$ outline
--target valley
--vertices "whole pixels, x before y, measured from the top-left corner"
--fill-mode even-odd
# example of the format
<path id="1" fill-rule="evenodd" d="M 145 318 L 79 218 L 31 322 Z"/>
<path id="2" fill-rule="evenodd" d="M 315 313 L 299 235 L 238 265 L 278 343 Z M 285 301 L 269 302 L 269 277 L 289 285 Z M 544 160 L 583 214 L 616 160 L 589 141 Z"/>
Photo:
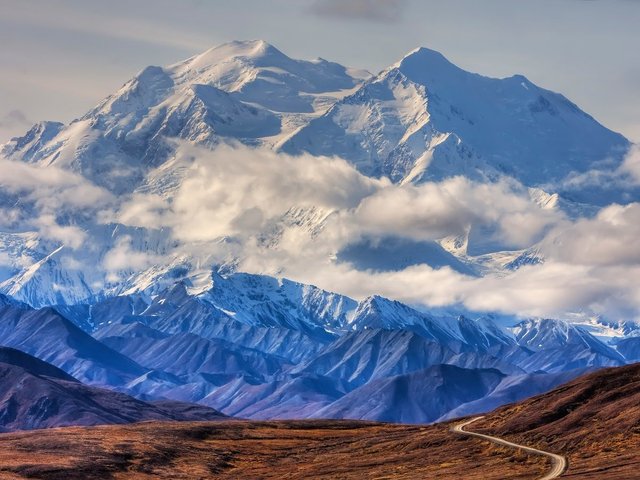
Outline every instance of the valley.
<path id="1" fill-rule="evenodd" d="M 547 457 L 450 431 L 463 428 L 564 455 L 568 458 L 568 470 L 561 478 L 584 478 L 631 479 L 640 465 L 637 450 L 640 440 L 637 400 L 640 365 L 631 365 L 589 374 L 540 396 L 504 407 L 481 418 L 426 426 L 331 420 L 258 422 L 241 420 L 218 422 L 177 423 L 147 422 L 124 426 L 79 427 L 1 434 L 0 477 L 9 479 L 30 478 L 46 479 L 167 478 L 294 478 L 374 478 L 407 479 L 420 478 L 511 479 L 530 480 L 546 478 L 558 469 Z"/>

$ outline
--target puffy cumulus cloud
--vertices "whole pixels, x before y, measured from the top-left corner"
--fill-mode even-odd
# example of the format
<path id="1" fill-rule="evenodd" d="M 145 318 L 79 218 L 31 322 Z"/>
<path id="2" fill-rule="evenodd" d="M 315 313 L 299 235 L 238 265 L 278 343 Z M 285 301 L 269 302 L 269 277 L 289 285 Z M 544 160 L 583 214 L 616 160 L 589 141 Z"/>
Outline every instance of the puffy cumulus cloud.
<path id="1" fill-rule="evenodd" d="M 512 315 L 569 318 L 576 314 L 597 314 L 618 319 L 640 319 L 640 285 L 632 279 L 640 278 L 640 265 L 589 266 L 550 261 L 537 265 L 525 266 L 508 274 L 489 274 L 482 277 L 473 277 L 459 273 L 448 267 L 435 269 L 425 265 L 416 265 L 397 271 L 382 272 L 376 271 L 357 271 L 348 265 L 322 261 L 316 257 L 289 258 L 285 271 L 272 270 L 278 263 L 271 264 L 264 257 L 250 258 L 241 263 L 240 267 L 250 271 L 286 274 L 290 278 L 358 298 L 376 294 L 418 306 L 431 307 L 461 306 L 472 311 L 499 312 Z"/>
<path id="2" fill-rule="evenodd" d="M 289 262 L 281 273 L 285 276 L 301 282 L 315 285 L 330 291 L 334 291 L 359 299 L 374 295 L 380 295 L 414 305 L 437 306 L 460 305 L 464 303 L 461 286 L 473 282 L 473 278 L 456 272 L 447 267 L 435 269 L 423 264 L 411 266 L 398 271 L 381 272 L 368 270 L 364 271 L 354 269 L 348 264 L 339 264 L 308 254 L 298 258 L 288 258 Z M 249 271 L 266 271 L 277 266 L 278 262 L 268 263 L 273 257 L 250 257 L 242 261 L 239 266 Z"/>
<path id="3" fill-rule="evenodd" d="M 620 172 L 629 176 L 630 180 L 636 185 L 640 185 L 640 145 L 634 145 L 630 150 L 620 168 Z"/>
<path id="4" fill-rule="evenodd" d="M 35 226 L 37 227 L 40 234 L 45 238 L 62 244 L 73 249 L 77 249 L 82 246 L 87 237 L 87 233 L 79 227 L 75 225 L 62 225 L 58 223 L 55 216 L 51 214 L 41 216 L 34 221 Z"/>
<path id="5" fill-rule="evenodd" d="M 571 314 L 600 314 L 619 319 L 640 319 L 640 284 L 631 280 L 640 276 L 640 265 L 595 267 L 550 261 L 542 264 L 526 266 L 508 274 L 491 274 L 481 277 L 473 277 L 459 273 L 448 267 L 435 269 L 427 265 L 415 265 L 396 271 L 359 271 L 346 264 L 339 264 L 307 254 L 300 257 L 283 256 L 279 258 L 267 256 L 247 258 L 239 265 L 241 269 L 258 272 L 279 273 L 293 279 L 358 298 L 376 294 L 415 305 L 427 307 L 441 307 L 460 306 L 473 311 L 499 312 L 513 315 L 567 318 Z M 278 271 L 277 267 L 287 260 L 285 271 Z"/>
<path id="6" fill-rule="evenodd" d="M 473 309 L 487 311 L 497 311 L 520 315 L 565 317 L 569 314 L 597 314 L 620 319 L 640 319 L 640 286 L 633 281 L 640 273 L 639 265 L 593 266 L 549 261 L 540 265 L 526 266 L 507 276 L 490 275 L 466 285 L 462 293 L 465 305 Z"/>
<path id="7" fill-rule="evenodd" d="M 392 184 L 388 179 L 374 179 L 364 176 L 342 159 L 306 156 L 292 156 L 242 147 L 221 146 L 214 151 L 183 145 L 178 150 L 177 162 L 182 165 L 184 177 L 179 187 L 169 195 L 135 194 L 111 217 L 116 221 L 131 226 L 171 228 L 175 239 L 183 243 L 209 241 L 230 236 L 252 249 L 271 234 L 278 237 L 278 248 L 300 256 L 306 247 L 330 255 L 347 244 L 364 236 L 368 238 L 398 236 L 415 240 L 432 240 L 465 233 L 471 225 L 490 226 L 494 236 L 510 247 L 524 247 L 541 238 L 546 229 L 562 220 L 563 216 L 555 211 L 542 208 L 530 199 L 527 190 L 512 183 L 479 184 L 461 177 L 417 186 Z"/>
<path id="8" fill-rule="evenodd" d="M 640 264 L 640 213 L 640 203 L 634 203 L 624 206 L 614 204 L 600 210 L 593 219 L 580 219 L 572 223 L 552 230 L 542 243 L 542 250 L 549 259 L 561 262 L 579 265 L 607 266 L 618 265 L 636 265 Z"/>
<path id="9" fill-rule="evenodd" d="M 293 207 L 305 208 L 346 209 L 356 207 L 361 199 L 390 183 L 386 180 L 371 179 L 360 174 L 345 161 L 338 159 L 280 155 L 268 150 L 259 150 L 240 147 L 221 146 L 212 151 L 183 144 L 179 147 L 176 161 L 184 165 L 185 173 L 180 186 L 169 199 L 158 195 L 135 195 L 120 208 L 116 218 L 120 222 L 128 225 L 150 227 L 165 226 L 173 228 L 174 236 L 181 241 L 205 241 L 227 236 L 249 237 L 263 231 Z"/>
<path id="10" fill-rule="evenodd" d="M 116 282 L 133 273 L 142 271 L 153 265 L 164 261 L 162 258 L 149 252 L 135 249 L 132 244 L 132 237 L 125 235 L 117 238 L 112 248 L 106 252 L 101 263 L 107 272 L 107 281 L 112 282 Z"/>
<path id="11" fill-rule="evenodd" d="M 21 202 L 33 202 L 40 210 L 56 211 L 62 208 L 92 208 L 102 206 L 114 198 L 106 190 L 93 184 L 83 177 L 67 170 L 54 167 L 43 168 L 21 162 L 4 159 L 0 159 L 0 189 L 8 194 L 19 195 Z"/>
<path id="12" fill-rule="evenodd" d="M 116 221 L 123 224 L 151 228 L 168 222 L 168 219 L 164 218 L 170 211 L 170 204 L 166 199 L 159 195 L 155 194 L 143 194 L 133 193 L 124 204 L 119 206 L 119 210 L 117 213 L 112 210 L 104 210 L 98 213 L 99 219 L 104 223 L 108 223 L 112 221 Z"/>
<path id="13" fill-rule="evenodd" d="M 640 320 L 640 251 L 637 240 L 640 230 L 640 204 L 635 203 L 625 206 L 613 205 L 603 209 L 594 219 L 581 219 L 574 222 L 562 222 L 549 233 L 539 245 L 540 252 L 546 257 L 544 263 L 524 266 L 513 272 L 487 275 L 474 279 L 446 269 L 433 271 L 425 267 L 412 268 L 390 274 L 371 274 L 374 282 L 370 287 L 381 288 L 380 292 L 413 303 L 432 305 L 462 304 L 469 309 L 479 311 L 493 311 L 526 316 L 547 316 L 565 318 L 571 314 L 596 314 L 611 318 Z M 367 287 L 366 278 L 359 278 L 359 290 Z"/>
<path id="14" fill-rule="evenodd" d="M 80 248 L 87 236 L 81 228 L 69 222 L 70 219 L 80 220 L 83 215 L 89 215 L 103 208 L 115 199 L 109 192 L 93 184 L 81 176 L 69 171 L 54 167 L 43 168 L 20 162 L 0 158 L 0 200 L 4 205 L 0 210 L 0 226 L 7 228 L 33 229 L 39 232 L 43 238 L 61 243 L 73 249 Z"/>
<path id="15" fill-rule="evenodd" d="M 569 191 L 574 190 L 587 189 L 592 187 L 601 188 L 620 187 L 623 189 L 627 189 L 640 186 L 640 145 L 632 145 L 620 163 L 612 158 L 604 159 L 601 163 L 600 168 L 591 170 L 581 173 L 574 172 L 569 175 L 561 182 L 560 187 Z"/>
<path id="16" fill-rule="evenodd" d="M 394 185 L 377 191 L 374 195 L 364 198 L 355 210 L 346 215 L 346 221 L 362 234 L 385 236 L 390 234 L 406 236 L 416 240 L 439 239 L 448 236 L 465 234 L 472 225 L 493 226 L 493 240 L 500 240 L 509 248 L 527 247 L 540 238 L 546 229 L 562 220 L 563 215 L 553 210 L 542 208 L 531 200 L 525 191 L 517 185 L 506 182 L 480 184 L 463 177 L 456 177 L 437 183 L 429 183 L 421 185 Z"/>

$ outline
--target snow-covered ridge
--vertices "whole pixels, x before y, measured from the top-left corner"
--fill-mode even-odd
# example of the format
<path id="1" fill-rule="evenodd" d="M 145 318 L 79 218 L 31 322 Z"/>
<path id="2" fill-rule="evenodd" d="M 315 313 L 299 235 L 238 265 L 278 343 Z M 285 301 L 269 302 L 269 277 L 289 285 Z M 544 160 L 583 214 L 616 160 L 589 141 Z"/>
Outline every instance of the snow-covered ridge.
<path id="1" fill-rule="evenodd" d="M 423 182 L 460 174 L 473 178 L 490 178 L 506 174 L 530 187 L 555 185 L 559 189 L 563 179 L 572 174 L 599 168 L 616 169 L 630 145 L 624 137 L 605 128 L 563 96 L 541 88 L 519 75 L 503 79 L 490 78 L 464 71 L 451 63 L 440 53 L 424 48 L 418 48 L 390 67 L 368 81 L 355 93 L 339 102 L 321 117 L 313 120 L 288 140 L 281 148 L 290 152 L 308 151 L 320 155 L 337 154 L 352 161 L 362 171 L 369 175 L 390 177 L 395 181 Z M 576 200 L 603 203 L 592 191 L 588 196 L 566 191 Z M 603 194 L 609 200 L 615 192 L 610 191 Z M 606 165 L 598 165 L 605 158 L 611 159 Z"/>
<path id="2" fill-rule="evenodd" d="M 179 138 L 202 145 L 212 146 L 226 139 L 233 139 L 252 145 L 274 145 L 313 116 L 321 114 L 333 103 L 356 88 L 368 74 L 347 69 L 337 64 L 323 60 L 313 61 L 293 60 L 262 40 L 223 44 L 185 61 L 165 68 L 154 66 L 147 67 L 96 107 L 66 127 L 53 123 L 44 123 L 37 126 L 23 138 L 15 139 L 2 147 L 4 157 L 28 161 L 42 166 L 55 165 L 79 172 L 96 183 L 118 193 L 134 191 L 151 167 L 158 166 L 171 158 L 171 147 L 164 144 L 164 138 Z"/>
<path id="3" fill-rule="evenodd" d="M 142 294 L 115 297 L 88 303 L 35 310 L 0 295 L 0 334 L 6 343 L 60 367 L 87 383 L 103 385 L 148 399 L 169 399 L 203 403 L 246 418 L 357 418 L 412 422 L 431 422 L 443 417 L 486 411 L 507 402 L 545 391 L 594 367 L 622 365 L 628 359 L 575 326 L 552 320 L 528 320 L 516 325 L 513 336 L 489 317 L 435 316 L 377 296 L 359 302 L 309 285 L 264 276 L 214 272 L 211 288 L 192 296 L 183 282 L 174 284 L 150 298 Z M 631 344 L 620 349 L 633 359 L 637 349 Z"/>

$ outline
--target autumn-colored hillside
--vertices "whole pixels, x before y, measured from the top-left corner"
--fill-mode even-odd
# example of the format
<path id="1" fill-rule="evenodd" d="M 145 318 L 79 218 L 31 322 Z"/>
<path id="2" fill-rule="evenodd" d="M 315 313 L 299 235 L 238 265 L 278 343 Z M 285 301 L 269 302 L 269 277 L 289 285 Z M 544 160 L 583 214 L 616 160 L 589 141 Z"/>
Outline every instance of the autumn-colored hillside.
<path id="1" fill-rule="evenodd" d="M 569 463 L 566 478 L 623 480 L 640 479 L 640 363 L 627 366 L 606 369 L 581 377 L 546 394 L 540 395 L 514 405 L 502 407 L 473 425 L 475 430 L 499 436 L 567 456 Z"/>
<path id="2" fill-rule="evenodd" d="M 412 480 L 422 478 L 502 480 L 506 478 L 524 480 L 537 478 L 546 469 L 546 461 L 450 433 L 446 425 L 424 427 L 354 422 L 311 421 L 297 422 L 233 422 L 171 423 L 151 422 L 124 426 L 78 427 L 5 434 L 0 437 L 0 478 L 22 478 L 78 480 L 129 479 L 291 479 L 378 479 L 387 478 Z"/>
<path id="3" fill-rule="evenodd" d="M 448 430 L 453 423 L 428 426 L 412 426 L 350 421 L 292 421 L 262 422 L 229 420 L 214 422 L 154 422 L 94 427 L 75 427 L 2 434 L 0 438 L 0 478 L 73 479 L 209 479 L 415 479 L 420 478 L 488 480 L 508 479 L 531 480 L 542 477 L 549 468 L 548 459 L 493 445 L 483 440 L 455 434 Z M 639 364 L 589 374 L 543 395 L 499 409 L 471 425 L 470 429 L 563 455 L 569 459 L 569 469 L 561 478 L 621 480 L 640 478 L 640 368 Z"/>

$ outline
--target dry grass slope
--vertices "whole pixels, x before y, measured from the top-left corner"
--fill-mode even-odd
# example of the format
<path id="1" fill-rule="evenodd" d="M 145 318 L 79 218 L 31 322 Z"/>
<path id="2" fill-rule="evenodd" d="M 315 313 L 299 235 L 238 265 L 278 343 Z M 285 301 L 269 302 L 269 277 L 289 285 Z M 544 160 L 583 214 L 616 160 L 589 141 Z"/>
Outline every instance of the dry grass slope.
<path id="1" fill-rule="evenodd" d="M 544 460 L 450 434 L 446 426 L 423 427 L 352 422 L 307 421 L 299 422 L 142 423 L 133 425 L 58 429 L 1 435 L 0 478 L 75 479 L 209 479 L 405 479 L 436 478 L 497 480 L 507 478 L 519 480 L 534 479 L 547 468 Z"/>
<path id="2" fill-rule="evenodd" d="M 98 427 L 53 429 L 0 435 L 0 478 L 15 479 L 25 478 L 78 480 L 163 478 L 168 479 L 407 479 L 532 480 L 540 477 L 550 469 L 547 459 L 449 432 L 449 425 L 415 426 L 348 421 L 297 421 L 257 422 L 233 421 L 168 423 L 156 422 Z M 562 478 L 628 480 L 640 477 L 640 369 L 639 365 L 604 370 L 583 377 L 543 395 L 500 409 L 474 424 L 471 429 L 567 456 L 570 468 Z"/>
<path id="3" fill-rule="evenodd" d="M 473 429 L 568 456 L 569 468 L 564 478 L 621 480 L 640 479 L 640 363 L 623 367 L 606 369 L 579 378 L 546 394 L 535 397 L 515 405 L 503 407 L 475 425 Z"/>

